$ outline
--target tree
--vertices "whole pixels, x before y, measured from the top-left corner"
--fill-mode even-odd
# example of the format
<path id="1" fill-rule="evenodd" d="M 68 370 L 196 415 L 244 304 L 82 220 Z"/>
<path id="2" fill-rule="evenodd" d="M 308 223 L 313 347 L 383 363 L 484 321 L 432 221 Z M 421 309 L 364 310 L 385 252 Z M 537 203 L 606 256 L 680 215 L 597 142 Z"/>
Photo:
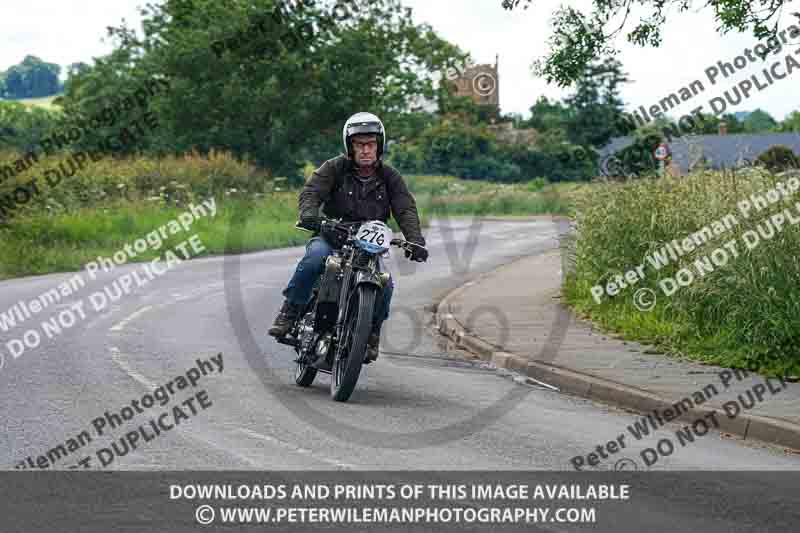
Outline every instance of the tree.
<path id="1" fill-rule="evenodd" d="M 47 63 L 35 56 L 29 55 L 19 64 L 11 67 L 0 76 L 3 80 L 2 85 L 2 96 L 10 99 L 33 98 L 50 96 L 59 93 L 62 89 L 59 79 L 61 67 L 53 63 Z"/>
<path id="2" fill-rule="evenodd" d="M 746 133 L 755 133 L 766 132 L 774 130 L 778 125 L 777 121 L 768 113 L 760 109 L 756 109 L 745 118 L 743 122 L 743 128 Z"/>
<path id="3" fill-rule="evenodd" d="M 437 36 L 429 26 L 411 23 L 411 9 L 403 8 L 398 0 L 353 0 L 333 10 L 319 2 L 277 2 L 273 0 L 170 0 L 142 8 L 143 37 L 124 26 L 109 29 L 117 47 L 109 56 L 98 59 L 91 69 L 78 75 L 65 96 L 64 108 L 76 114 L 96 114 L 110 98 L 142 85 L 144 80 L 159 76 L 169 79 L 169 92 L 152 98 L 147 106 L 158 118 L 158 132 L 137 148 L 178 152 L 194 148 L 203 153 L 215 148 L 228 149 L 241 156 L 248 155 L 276 174 L 291 174 L 301 167 L 305 149 L 320 139 L 339 139 L 343 121 L 357 110 L 368 110 L 384 116 L 405 110 L 413 97 L 433 97 L 435 74 L 464 53 Z"/>
<path id="4" fill-rule="evenodd" d="M 757 162 L 772 172 L 780 172 L 789 169 L 797 169 L 800 164 L 800 158 L 795 154 L 791 148 L 783 145 L 774 145 L 758 156 Z"/>
<path id="5" fill-rule="evenodd" d="M 448 84 L 440 84 L 437 97 L 438 107 L 441 114 L 446 115 L 455 115 L 459 116 L 461 120 L 471 124 L 487 124 L 497 122 L 502 119 L 499 109 L 499 107 L 491 105 L 482 105 L 477 103 L 467 96 L 456 96 L 454 85 Z"/>
<path id="6" fill-rule="evenodd" d="M 800 133 L 800 112 L 794 110 L 778 127 L 778 131 L 783 132 L 789 132 Z"/>
<path id="7" fill-rule="evenodd" d="M 632 144 L 614 154 L 606 163 L 607 168 L 605 170 L 608 174 L 615 177 L 630 176 L 640 176 L 657 173 L 658 163 L 654 156 L 655 149 L 666 140 L 661 130 L 653 125 L 648 125 L 638 129 L 634 132 Z"/>
<path id="8" fill-rule="evenodd" d="M 38 146 L 41 139 L 51 132 L 56 123 L 57 114 L 41 107 L 35 106 L 26 106 L 18 102 L 11 102 L 1 101 L 0 106 L 0 152 L 4 149 L 12 149 L 22 153 L 34 151 Z"/>
<path id="9" fill-rule="evenodd" d="M 531 117 L 525 124 L 525 126 L 535 129 L 541 133 L 545 133 L 554 130 L 563 130 L 568 122 L 572 119 L 572 110 L 559 101 L 551 101 L 545 96 L 540 96 L 534 105 L 530 107 Z"/>
<path id="10" fill-rule="evenodd" d="M 583 146 L 603 147 L 612 137 L 626 133 L 622 131 L 620 117 L 624 109 L 624 105 L 619 95 L 619 86 L 628 81 L 619 61 L 609 58 L 602 61 L 590 63 L 584 72 L 576 81 L 576 92 L 564 100 L 572 116 L 566 124 L 567 135 L 572 143 Z"/>
<path id="11" fill-rule="evenodd" d="M 68 65 L 67 70 L 67 75 L 68 79 L 74 76 L 87 72 L 91 67 L 87 63 L 83 62 L 75 62 Z"/>
<path id="12" fill-rule="evenodd" d="M 697 120 L 693 122 L 694 127 L 684 133 L 702 135 L 718 135 L 721 122 L 725 121 L 727 133 L 732 134 L 745 133 L 745 128 L 743 122 L 739 120 L 735 114 L 729 113 L 721 116 L 704 114 L 702 120 Z M 673 127 L 672 129 L 677 131 L 679 128 Z"/>
<path id="13" fill-rule="evenodd" d="M 669 16 L 699 9 L 698 4 L 713 11 L 719 33 L 752 30 L 755 37 L 759 39 L 776 36 L 779 30 L 778 23 L 783 6 L 789 4 L 791 0 L 703 0 L 699 2 L 691 0 L 591 0 L 592 9 L 588 15 L 569 7 L 562 7 L 556 10 L 552 24 L 553 32 L 549 40 L 550 50 L 547 55 L 533 64 L 537 75 L 545 77 L 548 83 L 554 82 L 561 86 L 569 86 L 580 77 L 589 63 L 601 56 L 612 56 L 619 50 L 611 44 L 613 39 L 627 27 L 627 41 L 640 46 L 659 46 L 662 41 L 662 29 Z M 502 0 L 502 7 L 511 11 L 522 3 L 526 10 L 533 0 Z M 630 22 L 629 17 L 634 9 L 644 12 L 637 22 Z"/>

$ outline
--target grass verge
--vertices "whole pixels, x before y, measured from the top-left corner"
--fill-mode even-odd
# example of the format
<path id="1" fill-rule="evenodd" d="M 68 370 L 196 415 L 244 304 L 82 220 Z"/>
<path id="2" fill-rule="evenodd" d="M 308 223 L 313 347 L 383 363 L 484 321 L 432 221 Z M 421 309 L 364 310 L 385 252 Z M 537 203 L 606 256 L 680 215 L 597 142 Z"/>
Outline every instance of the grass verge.
<path id="1" fill-rule="evenodd" d="M 574 251 L 575 271 L 568 278 L 563 291 L 567 302 L 582 315 L 628 339 L 654 344 L 671 354 L 726 367 L 744 368 L 774 376 L 800 375 L 800 238 L 800 226 L 787 223 L 769 239 L 761 237 L 757 245 L 748 250 L 745 233 L 761 235 L 766 219 L 800 201 L 800 193 L 794 195 L 791 203 L 779 203 L 745 217 L 737 203 L 774 188 L 778 182 L 785 182 L 791 177 L 750 170 L 747 174 L 704 172 L 680 178 L 646 179 L 616 184 L 600 184 L 577 196 L 575 220 L 578 230 Z M 683 240 L 702 231 L 708 238 L 690 252 L 657 269 L 649 260 L 668 243 Z M 599 304 L 591 294 L 592 286 L 602 286 L 642 264 L 644 276 L 612 296 L 603 295 Z M 648 311 L 637 310 L 633 296 L 640 289 L 651 289 L 657 298 L 656 306 Z M 691 272 L 693 280 L 672 292 L 667 279 L 675 279 L 680 270 L 685 282 Z M 706 234 L 705 229 L 733 214 L 735 222 Z M 723 245 L 732 241 L 737 254 Z M 719 248 L 729 253 L 723 262 Z"/>
<path id="2" fill-rule="evenodd" d="M 167 205 L 170 196 L 165 194 L 162 198 L 139 199 L 128 201 L 121 198 L 106 201 L 102 207 L 83 207 L 53 212 L 31 211 L 11 220 L 9 224 L 0 228 L 0 279 L 79 270 L 88 262 L 100 256 L 107 257 L 176 217 L 187 208 Z M 308 237 L 307 233 L 293 228 L 297 215 L 297 190 L 267 193 L 256 200 L 246 200 L 230 195 L 217 199 L 218 211 L 216 217 L 199 219 L 189 232 L 181 232 L 171 237 L 166 246 L 176 245 L 196 232 L 206 248 L 206 254 L 243 253 L 304 244 Z M 444 177 L 409 176 L 407 180 L 416 198 L 423 227 L 433 216 L 486 215 L 524 215 L 566 212 L 566 201 L 561 192 L 575 189 L 569 186 L 552 186 L 537 182 L 533 185 L 502 185 Z M 228 230 L 235 211 L 248 209 L 248 217 L 243 234 L 234 248 L 228 242 Z M 163 251 L 149 250 L 133 259 L 138 262 L 153 259 Z M 199 203 L 203 196 L 195 195 L 192 201 Z M 396 231 L 400 230 L 392 219 L 390 225 Z"/>

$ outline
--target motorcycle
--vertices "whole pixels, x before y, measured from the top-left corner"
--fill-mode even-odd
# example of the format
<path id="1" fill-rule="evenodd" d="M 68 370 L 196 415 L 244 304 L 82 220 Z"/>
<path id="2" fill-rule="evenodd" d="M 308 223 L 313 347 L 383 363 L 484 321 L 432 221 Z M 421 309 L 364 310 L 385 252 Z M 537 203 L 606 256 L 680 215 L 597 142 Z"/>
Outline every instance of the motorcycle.
<path id="1" fill-rule="evenodd" d="M 344 222 L 334 219 L 326 219 L 320 224 L 329 231 L 339 231 L 343 236 L 341 248 L 334 248 L 332 255 L 327 257 L 324 270 L 315 283 L 309 303 L 302 309 L 286 337 L 276 339 L 280 343 L 293 346 L 298 354 L 294 378 L 297 385 L 307 387 L 311 385 L 319 372 L 331 374 L 330 390 L 333 401 L 347 402 L 355 388 L 365 358 L 376 305 L 390 279 L 389 273 L 379 271 L 379 256 L 387 255 L 392 245 L 407 251 L 418 245 L 401 239 L 392 239 L 392 228 L 378 220 L 359 222 Z M 312 231 L 297 225 L 297 229 Z"/>

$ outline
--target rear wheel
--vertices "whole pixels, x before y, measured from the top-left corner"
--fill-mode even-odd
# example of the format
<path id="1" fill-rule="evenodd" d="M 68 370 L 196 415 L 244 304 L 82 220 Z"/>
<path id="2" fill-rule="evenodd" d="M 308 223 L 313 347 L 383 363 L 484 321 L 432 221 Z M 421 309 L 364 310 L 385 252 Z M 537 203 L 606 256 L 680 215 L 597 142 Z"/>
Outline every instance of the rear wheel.
<path id="1" fill-rule="evenodd" d="M 343 331 L 342 345 L 336 356 L 332 370 L 331 381 L 331 395 L 334 400 L 343 402 L 348 400 L 355 388 L 366 352 L 368 338 L 372 328 L 373 313 L 377 290 L 373 285 L 360 285 L 354 292 L 348 308 L 348 314 Z"/>
<path id="2" fill-rule="evenodd" d="M 297 385 L 304 387 L 310 386 L 314 382 L 318 370 L 305 363 L 297 363 L 295 371 L 295 381 Z"/>
<path id="3" fill-rule="evenodd" d="M 299 362 L 296 363 L 295 376 L 295 382 L 298 386 L 307 387 L 312 384 L 316 377 L 318 370 L 307 363 Z M 312 290 L 312 297 L 309 306 L 307 306 L 306 310 L 314 308 L 314 306 L 320 283 L 320 279 L 317 279 Z M 298 353 L 299 358 L 303 358 L 303 354 Z M 312 351 L 314 348 L 312 345 Z"/>

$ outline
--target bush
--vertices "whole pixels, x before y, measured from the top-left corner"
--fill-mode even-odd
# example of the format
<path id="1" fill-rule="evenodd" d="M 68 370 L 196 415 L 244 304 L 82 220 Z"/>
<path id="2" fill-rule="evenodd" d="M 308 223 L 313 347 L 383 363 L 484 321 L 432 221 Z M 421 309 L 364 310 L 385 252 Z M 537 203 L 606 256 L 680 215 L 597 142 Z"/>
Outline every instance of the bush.
<path id="1" fill-rule="evenodd" d="M 0 150 L 12 150 L 25 153 L 35 150 L 43 138 L 47 137 L 57 124 L 59 113 L 34 106 L 29 108 L 18 102 L 12 102 L 0 101 Z"/>
<path id="2" fill-rule="evenodd" d="M 758 163 L 771 172 L 780 172 L 791 168 L 795 169 L 800 166 L 800 159 L 789 147 L 782 145 L 776 145 L 771 147 L 763 153 L 757 159 Z"/>
<path id="3" fill-rule="evenodd" d="M 665 142 L 663 134 L 654 128 L 643 128 L 636 131 L 634 142 L 629 146 L 617 152 L 607 166 L 607 171 L 610 175 L 623 176 L 641 176 L 655 174 L 658 169 L 658 163 L 653 154 L 658 145 Z"/>
<path id="4" fill-rule="evenodd" d="M 509 161 L 506 152 L 496 145 L 492 137 L 483 126 L 476 126 L 445 120 L 440 123 L 425 129 L 415 143 L 404 143 L 394 146 L 389 158 L 390 163 L 396 166 L 401 172 L 452 175 L 466 179 L 483 179 L 499 181 L 518 181 L 522 179 L 524 170 L 514 161 Z"/>
<path id="5" fill-rule="evenodd" d="M 597 156 L 594 150 L 590 150 L 568 143 L 564 143 L 554 146 L 549 146 L 541 151 L 518 145 L 505 148 L 506 156 L 512 162 L 520 167 L 523 176 L 546 176 L 550 182 L 587 180 L 596 174 L 596 162 Z"/>
<path id="6" fill-rule="evenodd" d="M 537 177 L 532 180 L 528 181 L 524 186 L 525 190 L 532 192 L 537 192 L 541 190 L 550 183 L 548 181 L 545 177 Z"/>
<path id="7" fill-rule="evenodd" d="M 412 174 L 426 172 L 424 155 L 417 145 L 409 143 L 395 143 L 390 153 L 387 158 L 387 161 L 394 166 L 402 173 L 407 173 Z"/>
<path id="8" fill-rule="evenodd" d="M 72 212 L 81 208 L 103 207 L 120 201 L 129 202 L 145 201 L 171 205 L 181 205 L 210 196 L 252 196 L 265 193 L 273 187 L 273 179 L 248 162 L 239 160 L 227 152 L 212 151 L 206 157 L 195 154 L 157 159 L 142 157 L 118 158 L 107 157 L 94 162 L 89 158 L 83 168 L 51 185 L 41 178 L 44 172 L 61 166 L 66 169 L 70 168 L 69 155 L 64 153 L 39 158 L 39 163 L 0 184 L 0 204 L 13 193 L 15 188 L 39 177 L 40 194 L 34 194 L 28 203 L 16 207 L 10 214 L 14 217 L 25 214 Z M 21 155 L 15 153 L 1 153 L 0 164 L 10 164 Z"/>
<path id="9" fill-rule="evenodd" d="M 533 176 L 546 176 L 552 182 L 586 180 L 596 174 L 597 152 L 567 142 L 551 143 L 539 150 L 523 145 L 502 145 L 497 143 L 485 127 L 444 120 L 439 124 L 426 128 L 414 143 L 403 143 L 394 146 L 389 158 L 389 162 L 405 173 L 447 174 L 466 179 L 482 179 L 501 182 L 521 182 Z"/>

